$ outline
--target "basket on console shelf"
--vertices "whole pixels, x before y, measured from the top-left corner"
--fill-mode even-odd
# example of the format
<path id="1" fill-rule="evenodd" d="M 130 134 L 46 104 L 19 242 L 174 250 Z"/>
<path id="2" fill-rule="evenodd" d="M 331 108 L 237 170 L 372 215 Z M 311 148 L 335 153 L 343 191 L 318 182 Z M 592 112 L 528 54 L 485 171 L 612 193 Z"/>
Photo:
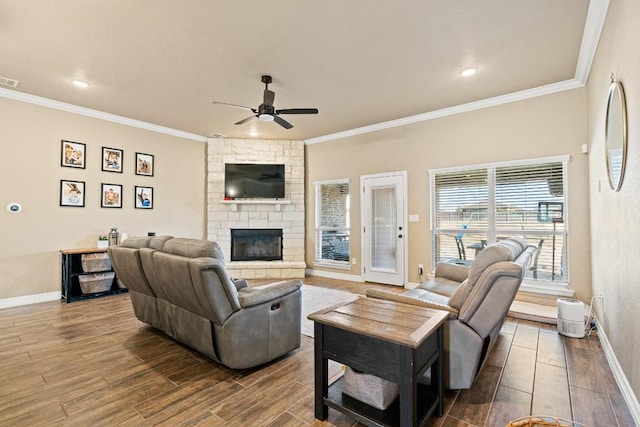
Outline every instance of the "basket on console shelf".
<path id="1" fill-rule="evenodd" d="M 111 264 L 110 259 L 107 253 L 101 253 L 81 254 L 81 262 L 82 268 L 84 272 L 94 272 L 111 270 Z"/>
<path id="2" fill-rule="evenodd" d="M 590 427 L 584 424 L 562 418 L 546 416 L 528 416 L 513 420 L 504 427 Z"/>
<path id="3" fill-rule="evenodd" d="M 106 272 L 108 273 L 100 273 L 90 274 L 78 277 L 81 290 L 83 294 L 88 294 L 93 293 L 104 292 L 110 290 L 113 284 L 115 273 L 111 272 L 112 273 Z"/>

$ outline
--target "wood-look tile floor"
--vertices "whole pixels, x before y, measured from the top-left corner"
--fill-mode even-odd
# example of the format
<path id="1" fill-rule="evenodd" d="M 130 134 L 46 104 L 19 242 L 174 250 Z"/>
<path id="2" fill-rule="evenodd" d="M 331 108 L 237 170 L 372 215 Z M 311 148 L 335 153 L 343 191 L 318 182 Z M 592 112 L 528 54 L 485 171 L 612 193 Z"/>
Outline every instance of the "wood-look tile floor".
<path id="1" fill-rule="evenodd" d="M 84 426 L 361 426 L 335 410 L 329 410 L 329 419 L 323 422 L 313 419 L 313 340 L 303 335 L 301 347 L 286 357 L 260 368 L 241 371 L 228 370 L 135 319 L 128 294 L 124 294 L 68 304 L 56 301 L 0 310 L 0 425 L 17 426 L 61 425 Z M 446 392 L 445 417 L 431 419 L 428 425 L 445 427 L 502 426 L 514 418 L 531 414 L 559 416 L 595 426 L 634 426 L 633 421 L 610 371 L 596 335 L 581 340 L 562 337 L 550 325 L 507 319 L 496 345 L 472 389 Z M 362 293 L 374 285 L 310 277 L 304 283 Z"/>

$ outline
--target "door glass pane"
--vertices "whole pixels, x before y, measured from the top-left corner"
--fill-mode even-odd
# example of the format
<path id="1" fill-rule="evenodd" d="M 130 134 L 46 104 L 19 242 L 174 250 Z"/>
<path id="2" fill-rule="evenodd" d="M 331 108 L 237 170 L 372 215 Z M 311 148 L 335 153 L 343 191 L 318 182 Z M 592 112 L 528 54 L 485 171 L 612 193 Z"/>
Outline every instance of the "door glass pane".
<path id="1" fill-rule="evenodd" d="M 397 226 L 396 209 L 396 191 L 395 187 L 380 187 L 371 189 L 372 210 L 372 224 L 371 267 L 375 269 L 384 269 L 395 270 L 396 266 Z"/>

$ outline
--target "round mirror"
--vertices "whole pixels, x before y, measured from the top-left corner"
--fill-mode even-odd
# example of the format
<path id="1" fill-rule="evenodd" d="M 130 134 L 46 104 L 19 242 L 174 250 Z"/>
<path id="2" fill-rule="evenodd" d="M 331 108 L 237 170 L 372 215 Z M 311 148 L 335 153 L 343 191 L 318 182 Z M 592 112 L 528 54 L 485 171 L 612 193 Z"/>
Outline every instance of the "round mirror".
<path id="1" fill-rule="evenodd" d="M 627 128 L 626 105 L 624 91 L 621 83 L 612 79 L 611 84 L 609 88 L 605 129 L 605 136 L 607 168 L 610 186 L 614 191 L 618 191 L 622 184 L 625 169 L 627 145 Z"/>

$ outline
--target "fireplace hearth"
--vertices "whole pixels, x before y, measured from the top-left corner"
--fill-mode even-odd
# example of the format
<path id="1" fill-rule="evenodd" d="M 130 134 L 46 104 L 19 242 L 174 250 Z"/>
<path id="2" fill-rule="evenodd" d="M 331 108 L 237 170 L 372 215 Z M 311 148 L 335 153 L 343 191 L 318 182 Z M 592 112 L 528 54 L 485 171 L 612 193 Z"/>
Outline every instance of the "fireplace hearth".
<path id="1" fill-rule="evenodd" d="M 271 261 L 282 260 L 282 240 L 283 234 L 282 229 L 231 229 L 231 261 Z"/>

